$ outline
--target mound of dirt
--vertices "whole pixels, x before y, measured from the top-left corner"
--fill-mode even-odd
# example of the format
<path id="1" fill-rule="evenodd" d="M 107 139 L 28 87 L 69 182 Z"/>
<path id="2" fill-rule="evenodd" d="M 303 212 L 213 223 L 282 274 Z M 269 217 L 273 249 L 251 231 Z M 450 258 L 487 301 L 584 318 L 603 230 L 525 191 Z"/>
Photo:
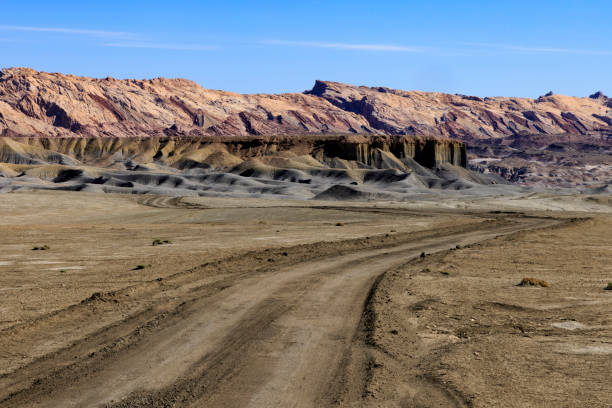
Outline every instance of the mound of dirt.
<path id="1" fill-rule="evenodd" d="M 338 184 L 330 187 L 314 197 L 315 200 L 340 201 L 349 201 L 353 200 L 356 201 L 379 200 L 392 200 L 396 198 L 392 195 L 381 192 L 375 192 L 366 190 L 356 186 L 338 185 Z"/>

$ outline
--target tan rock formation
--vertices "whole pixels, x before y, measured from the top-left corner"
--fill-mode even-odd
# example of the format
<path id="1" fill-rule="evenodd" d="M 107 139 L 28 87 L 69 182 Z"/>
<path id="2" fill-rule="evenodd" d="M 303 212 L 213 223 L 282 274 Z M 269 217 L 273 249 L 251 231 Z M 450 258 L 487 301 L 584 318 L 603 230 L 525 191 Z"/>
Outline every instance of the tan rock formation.
<path id="1" fill-rule="evenodd" d="M 573 185 L 604 183 L 610 178 L 610 152 L 612 148 L 612 100 L 599 91 L 583 99 L 550 93 L 536 99 L 503 97 L 483 98 L 472 96 L 397 90 L 379 87 L 354 86 L 333 82 L 317 81 L 312 90 L 302 93 L 246 95 L 206 89 L 187 79 L 118 80 L 111 78 L 98 79 L 40 72 L 25 68 L 13 68 L 0 71 L 0 136 L 34 138 L 153 138 L 159 140 L 182 138 L 207 143 L 224 142 L 229 152 L 240 145 L 238 156 L 268 149 L 284 149 L 309 135 L 315 138 L 300 142 L 306 154 L 315 154 L 316 146 L 323 147 L 326 156 L 336 148 L 339 157 L 377 166 L 384 160 L 388 166 L 393 161 L 386 153 L 396 158 L 412 158 L 428 168 L 446 162 L 466 166 L 465 145 L 442 142 L 438 139 L 456 139 L 468 143 L 473 170 L 498 174 L 509 180 L 528 184 Z"/>
<path id="2" fill-rule="evenodd" d="M 186 79 L 116 80 L 112 78 L 97 79 L 39 72 L 24 68 L 3 69 L 0 75 L 0 134 L 7 136 L 134 137 L 173 135 L 204 136 L 288 135 L 308 133 L 369 133 L 393 135 L 411 134 L 432 137 L 447 137 L 467 140 L 500 139 L 519 134 L 576 134 L 586 139 L 612 133 L 612 101 L 599 92 L 586 99 L 552 94 L 535 99 L 495 97 L 482 99 L 478 97 L 354 86 L 332 82 L 317 81 L 313 89 L 302 94 L 246 95 L 205 89 Z"/>
<path id="3" fill-rule="evenodd" d="M 368 126 L 378 132 L 397 134 L 403 133 L 456 138 L 463 140 L 486 139 L 499 139 L 518 134 L 571 134 L 599 136 L 599 132 L 612 132 L 612 101 L 599 92 L 588 98 L 580 98 L 551 94 L 536 99 L 499 97 L 489 98 L 481 98 L 473 96 L 395 90 L 381 87 L 375 88 L 350 86 L 341 83 L 317 81 L 313 89 L 307 94 L 320 96 L 343 110 L 356 113 L 364 117 L 368 122 Z"/>
<path id="4" fill-rule="evenodd" d="M 398 165 L 390 167 L 406 170 L 402 160 L 411 160 L 425 167 L 432 168 L 444 162 L 466 168 L 466 145 L 460 141 L 428 139 L 408 136 L 383 136 L 353 135 L 347 136 L 303 135 L 299 137 L 283 136 L 251 137 L 236 137 L 231 139 L 216 137 L 206 140 L 198 138 L 171 137 L 97 138 L 68 138 L 64 137 L 48 138 L 35 137 L 29 138 L 0 138 L 0 162 L 18 164 L 55 163 L 70 164 L 73 159 L 95 165 L 107 166 L 118 158 L 135 159 L 144 163 L 159 163 L 180 168 L 202 165 L 218 168 L 230 168 L 245 160 L 256 159 L 289 153 L 288 157 L 299 156 L 311 156 L 322 161 L 337 159 L 359 163 L 376 168 L 390 168 L 388 161 L 396 161 Z"/>

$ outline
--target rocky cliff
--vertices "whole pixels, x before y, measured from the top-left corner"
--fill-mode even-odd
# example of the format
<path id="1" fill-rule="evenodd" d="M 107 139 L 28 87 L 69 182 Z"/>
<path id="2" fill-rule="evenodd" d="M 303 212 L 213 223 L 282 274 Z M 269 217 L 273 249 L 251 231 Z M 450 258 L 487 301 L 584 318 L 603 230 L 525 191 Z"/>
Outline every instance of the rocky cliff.
<path id="1" fill-rule="evenodd" d="M 599 92 L 587 98 L 580 98 L 557 95 L 550 93 L 537 99 L 500 97 L 484 98 L 472 96 L 397 90 L 380 87 L 374 88 L 350 86 L 340 83 L 317 81 L 313 89 L 305 93 L 323 98 L 343 110 L 355 113 L 366 119 L 370 129 L 390 134 L 419 134 L 440 137 L 451 137 L 464 140 L 502 139 L 515 135 L 540 134 L 547 135 L 572 134 L 599 139 L 602 133 L 610 133 L 612 129 L 612 100 Z"/>
<path id="2" fill-rule="evenodd" d="M 488 166 L 489 161 L 472 161 L 478 171 L 498 173 L 511 180 L 528 183 L 558 184 L 564 181 L 558 170 L 572 168 L 569 185 L 606 181 L 612 173 L 609 158 L 612 145 L 612 100 L 599 92 L 585 98 L 571 97 L 549 93 L 536 99 L 500 97 L 484 98 L 472 96 L 397 90 L 387 88 L 355 86 L 332 82 L 317 81 L 312 90 L 303 93 L 246 95 L 206 89 L 191 81 L 183 79 L 119 80 L 111 78 L 97 79 L 40 72 L 25 68 L 3 69 L 0 74 L 0 136 L 10 137 L 75 138 L 192 138 L 207 141 L 240 141 L 249 138 L 261 140 L 271 136 L 296 137 L 330 135 L 372 136 L 357 143 L 345 138 L 340 147 L 337 140 L 324 142 L 328 152 L 340 152 L 364 163 L 374 163 L 379 151 L 388 151 L 399 157 L 411 157 L 430 168 L 441 161 L 464 165 L 468 159 L 492 159 L 496 164 Z M 466 142 L 471 146 L 467 156 L 462 145 L 439 141 L 443 139 L 455 139 Z M 406 137 L 400 143 L 379 137 L 416 136 L 413 143 Z"/>
<path id="3" fill-rule="evenodd" d="M 75 161 L 96 165 L 108 165 L 119 158 L 144 163 L 157 163 L 177 168 L 200 167 L 226 169 L 251 159 L 269 159 L 276 156 L 286 157 L 309 156 L 323 163 L 331 163 L 336 159 L 366 168 L 394 168 L 406 171 L 411 162 L 415 162 L 421 166 L 431 168 L 447 163 L 461 167 L 467 167 L 465 143 L 449 140 L 441 140 L 404 136 L 372 136 L 352 135 L 344 136 L 322 135 L 303 135 L 299 137 L 281 136 L 223 138 L 215 137 L 205 139 L 184 137 L 82 138 L 70 138 L 60 137 L 52 138 L 28 137 L 0 139 L 0 162 L 15 164 L 70 164 Z"/>
<path id="4" fill-rule="evenodd" d="M 185 79 L 118 80 L 112 78 L 96 79 L 40 72 L 23 68 L 3 69 L 0 74 L 0 132 L 5 135 L 90 137 L 111 136 L 118 137 L 168 135 L 208 136 L 285 135 L 309 133 L 352 133 L 398 135 L 406 134 L 467 140 L 499 139 L 522 134 L 576 134 L 586 139 L 612 133 L 612 100 L 600 93 L 583 98 L 549 94 L 536 99 L 499 97 L 489 98 L 438 93 L 410 92 L 378 87 L 373 88 L 330 82 L 317 81 L 313 89 L 302 94 L 246 95 L 205 89 L 193 82 Z"/>
<path id="5" fill-rule="evenodd" d="M 410 136 L 318 135 L 305 134 L 300 136 L 262 136 L 193 138 L 180 136 L 112 138 L 104 137 L 60 137 L 46 138 L 38 137 L 0 138 L 0 192 L 36 189 L 171 195 L 191 195 L 309 199 L 402 200 L 422 194 L 429 194 L 429 190 L 473 190 L 476 194 L 505 182 L 495 176 L 475 173 L 465 169 L 466 151 L 463 142 L 419 138 Z"/>

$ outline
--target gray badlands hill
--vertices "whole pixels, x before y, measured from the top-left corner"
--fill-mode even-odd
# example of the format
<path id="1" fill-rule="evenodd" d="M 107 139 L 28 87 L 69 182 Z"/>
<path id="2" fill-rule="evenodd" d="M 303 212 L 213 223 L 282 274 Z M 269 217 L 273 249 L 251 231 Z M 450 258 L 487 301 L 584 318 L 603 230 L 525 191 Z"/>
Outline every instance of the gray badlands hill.
<path id="1" fill-rule="evenodd" d="M 183 79 L 119 80 L 111 78 L 97 79 L 39 72 L 25 68 L 3 69 L 0 74 L 0 136 L 10 137 L 77 138 L 125 137 L 150 138 L 179 137 L 215 141 L 249 137 L 358 134 L 390 136 L 409 135 L 431 139 L 456 139 L 468 142 L 471 168 L 484 173 L 496 173 L 511 181 L 567 186 L 608 182 L 610 178 L 610 148 L 612 144 L 612 100 L 600 93 L 583 98 L 549 94 L 536 99 L 496 97 L 492 98 L 355 86 L 332 82 L 317 81 L 312 90 L 303 93 L 246 95 L 206 89 L 191 81 Z"/>
<path id="2" fill-rule="evenodd" d="M 216 140 L 175 136 L 170 137 L 90 138 L 0 138 L 0 192 L 33 189 L 69 190 L 124 193 L 150 193 L 174 195 L 281 197 L 304 199 L 365 200 L 374 199 L 401 200 L 414 197 L 430 190 L 472 190 L 472 194 L 480 194 L 482 190 L 505 182 L 494 175 L 483 175 L 466 170 L 466 147 L 462 142 L 401 136 L 339 136 L 306 134 L 298 137 L 284 136 L 220 138 Z"/>

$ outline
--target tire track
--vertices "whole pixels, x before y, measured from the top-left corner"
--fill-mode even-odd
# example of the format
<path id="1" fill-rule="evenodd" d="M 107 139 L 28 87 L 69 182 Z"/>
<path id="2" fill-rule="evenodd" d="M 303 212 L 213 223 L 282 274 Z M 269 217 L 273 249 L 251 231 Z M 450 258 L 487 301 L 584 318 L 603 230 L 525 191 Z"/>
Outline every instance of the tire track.
<path id="1" fill-rule="evenodd" d="M 94 406 L 124 399 L 116 407 L 151 406 L 185 406 L 208 403 L 218 406 L 270 406 L 283 402 L 274 400 L 280 395 L 301 395 L 302 406 L 313 406 L 314 399 L 330 402 L 335 398 L 328 386 L 359 322 L 362 304 L 372 283 L 377 276 L 424 251 L 434 251 L 552 222 L 533 219 L 518 219 L 513 223 L 494 222 L 473 224 L 443 231 L 434 231 L 385 243 L 382 237 L 381 247 L 366 249 L 349 248 L 344 255 L 331 256 L 333 249 L 321 260 L 311 246 L 302 246 L 310 253 L 292 263 L 259 273 L 242 272 L 199 287 L 193 285 L 194 272 L 178 274 L 169 280 L 173 295 L 139 314 L 85 339 L 74 347 L 46 357 L 13 375 L 12 392 L 0 401 L 0 406 Z M 326 374 L 298 390 L 282 394 L 279 389 L 287 389 L 288 378 L 308 378 L 310 373 L 320 371 L 321 366 L 311 362 L 312 356 L 325 354 Z M 67 366 L 69 357 L 77 351 L 82 354 Z M 331 323 L 320 330 L 316 329 L 323 320 Z M 153 291 L 142 291 L 141 296 L 152 296 Z M 189 291 L 181 290 L 190 283 Z M 279 358 L 278 350 L 286 351 Z M 295 327 L 296 321 L 305 323 Z"/>

